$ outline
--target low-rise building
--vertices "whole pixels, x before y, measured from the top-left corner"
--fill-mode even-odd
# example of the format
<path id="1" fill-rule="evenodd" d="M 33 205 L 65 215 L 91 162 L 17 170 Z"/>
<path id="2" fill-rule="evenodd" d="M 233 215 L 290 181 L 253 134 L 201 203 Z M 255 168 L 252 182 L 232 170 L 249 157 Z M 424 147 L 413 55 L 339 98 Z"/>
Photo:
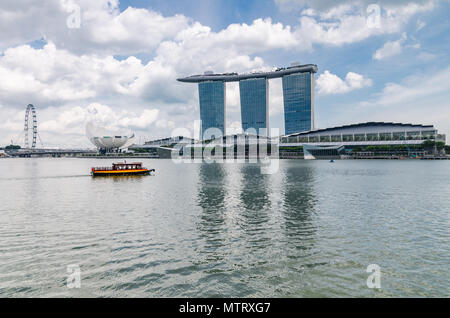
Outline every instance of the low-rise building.
<path id="1" fill-rule="evenodd" d="M 172 137 L 161 139 L 145 142 L 146 147 L 147 146 L 169 146 L 177 144 L 190 144 L 195 142 L 195 140 L 190 138 L 188 138 L 181 136 L 177 136 L 179 137 Z"/>
<path id="2" fill-rule="evenodd" d="M 285 148 L 302 146 L 305 150 L 305 158 L 312 154 L 316 154 L 315 158 L 343 155 L 356 152 L 358 157 L 384 156 L 388 157 L 393 155 L 404 156 L 420 157 L 424 155 L 426 146 L 429 142 L 445 145 L 446 136 L 438 133 L 438 130 L 432 125 L 420 125 L 396 123 L 384 122 L 370 122 L 336 127 L 303 132 L 280 137 L 280 152 Z M 437 153 L 437 148 L 433 150 Z"/>
<path id="3" fill-rule="evenodd" d="M 370 122 L 330 128 L 321 129 L 293 134 L 281 137 L 281 144 L 286 145 L 308 144 L 325 146 L 340 145 L 350 146 L 396 144 L 420 144 L 427 140 L 441 141 L 445 143 L 445 135 L 439 134 L 436 128 L 432 125 L 419 125 L 383 122 Z"/>

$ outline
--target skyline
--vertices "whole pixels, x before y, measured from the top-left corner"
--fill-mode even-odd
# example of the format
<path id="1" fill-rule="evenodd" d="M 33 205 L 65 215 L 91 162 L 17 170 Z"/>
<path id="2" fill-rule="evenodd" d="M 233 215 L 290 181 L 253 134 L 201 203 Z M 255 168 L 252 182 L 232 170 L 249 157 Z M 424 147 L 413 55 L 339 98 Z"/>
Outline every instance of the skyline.
<path id="1" fill-rule="evenodd" d="M 82 147 L 90 144 L 84 133 L 86 120 L 94 119 L 111 129 L 129 129 L 149 139 L 168 137 L 175 128 L 191 128 L 193 120 L 199 120 L 198 92 L 191 87 L 176 82 L 176 78 L 211 70 L 215 72 L 235 72 L 268 71 L 298 61 L 302 64 L 317 64 L 320 72 L 316 74 L 316 129 L 371 121 L 383 121 L 434 125 L 444 134 L 450 135 L 450 115 L 447 109 L 450 90 L 448 15 L 450 8 L 450 1 L 380 1 L 380 25 L 371 25 L 373 14 L 369 9 L 370 1 L 348 1 L 331 4 L 325 1 L 276 0 L 272 1 L 213 1 L 188 4 L 178 1 L 99 1 L 94 4 L 87 1 L 49 1 L 42 5 L 27 1 L 4 1 L 0 6 L 2 33 L 0 37 L 0 116 L 5 119 L 0 123 L 0 145 L 7 145 L 23 131 L 23 121 L 26 105 L 31 103 L 37 108 L 39 133 L 46 146 Z M 284 130 L 281 80 L 271 80 L 269 91 L 270 126 Z M 238 83 L 227 83 L 227 127 L 237 128 L 241 126 Z M 79 4 L 81 19 L 72 18 Z"/>

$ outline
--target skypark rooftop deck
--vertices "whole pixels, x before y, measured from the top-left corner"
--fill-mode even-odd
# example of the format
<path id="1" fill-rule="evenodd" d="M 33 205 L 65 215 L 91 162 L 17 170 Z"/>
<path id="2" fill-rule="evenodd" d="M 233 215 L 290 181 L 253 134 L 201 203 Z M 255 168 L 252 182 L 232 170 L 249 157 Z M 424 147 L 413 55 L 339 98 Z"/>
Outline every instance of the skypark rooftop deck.
<path id="1" fill-rule="evenodd" d="M 285 68 L 278 68 L 277 70 L 269 72 L 259 72 L 246 74 L 230 73 L 219 74 L 207 73 L 203 75 L 195 75 L 184 78 L 180 78 L 177 80 L 181 82 L 192 83 L 197 83 L 211 81 L 235 82 L 248 79 L 261 78 L 271 79 L 274 78 L 279 78 L 288 75 L 299 73 L 317 73 L 318 71 L 317 65 L 313 64 L 308 64 L 304 65 L 293 66 Z"/>

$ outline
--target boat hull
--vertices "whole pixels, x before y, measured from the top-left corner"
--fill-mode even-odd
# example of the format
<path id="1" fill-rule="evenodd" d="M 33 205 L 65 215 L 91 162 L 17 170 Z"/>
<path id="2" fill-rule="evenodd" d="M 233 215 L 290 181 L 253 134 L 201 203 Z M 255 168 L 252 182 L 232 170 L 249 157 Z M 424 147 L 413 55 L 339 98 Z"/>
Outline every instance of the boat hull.
<path id="1" fill-rule="evenodd" d="M 140 170 L 113 170 L 95 171 L 91 172 L 92 176 L 96 177 L 103 176 L 121 176 L 142 175 L 149 175 L 150 173 L 156 171 L 154 170 L 142 169 Z"/>

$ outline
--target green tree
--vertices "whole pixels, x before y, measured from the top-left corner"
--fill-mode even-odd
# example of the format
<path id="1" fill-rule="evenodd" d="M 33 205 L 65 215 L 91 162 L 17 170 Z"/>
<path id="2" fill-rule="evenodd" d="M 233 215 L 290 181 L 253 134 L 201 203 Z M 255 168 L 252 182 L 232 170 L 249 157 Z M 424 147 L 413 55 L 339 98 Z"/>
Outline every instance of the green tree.
<path id="1" fill-rule="evenodd" d="M 435 146 L 435 142 L 432 140 L 427 140 L 422 143 L 423 148 L 427 151 L 431 151 L 433 150 Z"/>
<path id="2" fill-rule="evenodd" d="M 435 144 L 438 150 L 439 151 L 440 151 L 445 148 L 445 143 L 443 142 L 436 142 Z"/>
<path id="3" fill-rule="evenodd" d="M 21 149 L 21 146 L 17 145 L 9 145 L 5 147 L 5 150 L 17 150 Z"/>

